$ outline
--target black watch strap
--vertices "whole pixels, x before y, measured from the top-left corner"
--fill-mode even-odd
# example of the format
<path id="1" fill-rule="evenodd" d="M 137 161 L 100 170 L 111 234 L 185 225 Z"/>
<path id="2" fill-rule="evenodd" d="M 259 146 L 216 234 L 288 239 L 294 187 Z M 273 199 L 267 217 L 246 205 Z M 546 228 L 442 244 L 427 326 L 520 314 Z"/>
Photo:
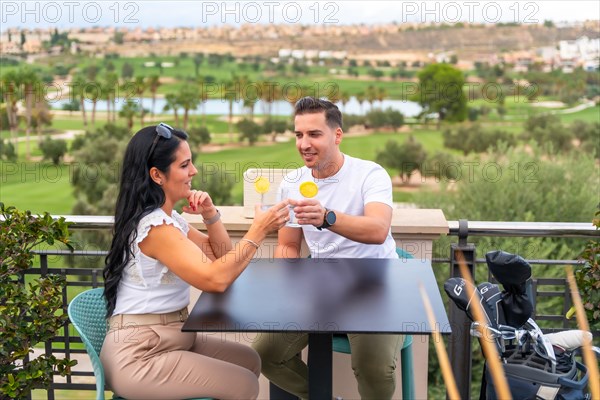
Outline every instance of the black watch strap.
<path id="1" fill-rule="evenodd" d="M 329 212 L 334 212 L 330 210 L 326 208 L 325 207 L 325 211 L 323 215 L 323 222 L 321 226 L 317 227 L 318 230 L 321 230 L 325 228 L 328 228 L 333 225 L 331 224 L 330 224 L 327 217 Z"/>

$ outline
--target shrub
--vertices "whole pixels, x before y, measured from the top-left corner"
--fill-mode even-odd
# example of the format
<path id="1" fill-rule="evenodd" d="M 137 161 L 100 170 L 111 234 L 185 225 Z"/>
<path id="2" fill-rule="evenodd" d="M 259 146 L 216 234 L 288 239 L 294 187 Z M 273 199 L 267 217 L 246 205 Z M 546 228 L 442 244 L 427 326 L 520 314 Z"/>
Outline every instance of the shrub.
<path id="1" fill-rule="evenodd" d="M 2 337 L 0 344 L 0 398 L 21 398 L 29 396 L 32 389 L 48 387 L 52 383 L 54 371 L 63 376 L 68 375 L 76 361 L 67 359 L 58 359 L 54 356 L 41 355 L 33 360 L 24 360 L 35 345 L 51 339 L 67 320 L 66 314 L 62 313 L 62 293 L 66 284 L 65 277 L 53 275 L 42 276 L 26 284 L 18 277 L 32 266 L 34 257 L 33 248 L 41 244 L 53 245 L 58 241 L 70 247 L 68 239 L 68 226 L 64 219 L 54 220 L 47 212 L 42 216 L 33 217 L 29 211 L 21 212 L 13 207 L 5 208 L 4 203 L 0 203 L 1 217 L 0 226 L 0 330 Z"/>
<path id="2" fill-rule="evenodd" d="M 247 119 L 243 119 L 235 124 L 240 132 L 239 140 L 242 141 L 247 139 L 250 145 L 253 145 L 257 141 L 260 134 L 261 134 L 262 130 L 261 126 L 251 120 Z"/>
<path id="3" fill-rule="evenodd" d="M 396 141 L 391 140 L 387 142 L 384 149 L 377 152 L 376 161 L 380 164 L 386 167 L 391 168 L 396 170 L 401 178 L 403 183 L 409 183 L 411 175 L 416 171 L 422 171 L 423 164 L 427 157 L 427 154 L 422 145 L 411 135 L 408 140 L 401 144 Z"/>
<path id="4" fill-rule="evenodd" d="M 49 137 L 45 137 L 47 138 L 39 144 L 40 149 L 42 152 L 44 159 L 50 159 L 54 165 L 58 165 L 62 157 L 66 154 L 67 150 L 67 144 L 65 140 L 60 139 L 54 140 Z"/>
<path id="5" fill-rule="evenodd" d="M 581 259 L 584 261 L 584 265 L 576 270 L 575 275 L 578 288 L 580 292 L 591 330 L 600 329 L 600 242 L 598 239 L 589 241 L 581 255 Z M 597 229 L 600 229 L 600 204 L 598 211 L 596 211 L 593 223 Z"/>
<path id="6" fill-rule="evenodd" d="M 17 156 L 14 145 L 8 141 L 8 139 L 7 138 L 6 143 L 1 137 L 0 139 L 0 160 L 15 161 L 16 161 L 17 157 Z"/>
<path id="7" fill-rule="evenodd" d="M 205 127 L 193 127 L 188 130 L 188 142 L 191 148 L 196 150 L 200 148 L 200 146 L 211 143 L 211 136 L 209 130 Z"/>

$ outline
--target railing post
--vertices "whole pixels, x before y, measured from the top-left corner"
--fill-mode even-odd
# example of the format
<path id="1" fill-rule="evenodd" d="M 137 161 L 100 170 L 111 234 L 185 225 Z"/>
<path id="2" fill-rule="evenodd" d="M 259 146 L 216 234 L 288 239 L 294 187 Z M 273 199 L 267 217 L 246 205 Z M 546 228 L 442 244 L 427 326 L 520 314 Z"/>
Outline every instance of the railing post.
<path id="1" fill-rule="evenodd" d="M 452 326 L 452 333 L 449 339 L 449 356 L 452 368 L 460 394 L 460 398 L 465 399 L 470 399 L 471 367 L 471 353 L 470 322 L 465 312 L 461 310 L 452 302 L 450 302 L 449 311 L 449 319 Z M 460 277 L 459 265 L 457 259 L 457 254 L 461 251 L 466 264 L 473 277 L 476 257 L 475 245 L 467 243 L 468 231 L 468 220 L 459 220 L 458 244 L 451 244 L 450 265 L 450 277 Z"/>
<path id="2" fill-rule="evenodd" d="M 48 275 L 48 254 L 40 254 L 40 276 L 45 277 Z M 51 357 L 53 353 L 52 344 L 52 340 L 48 340 L 44 342 L 45 353 L 46 357 Z M 50 385 L 47 390 L 47 400 L 55 400 L 55 394 L 54 389 L 52 385 Z"/>

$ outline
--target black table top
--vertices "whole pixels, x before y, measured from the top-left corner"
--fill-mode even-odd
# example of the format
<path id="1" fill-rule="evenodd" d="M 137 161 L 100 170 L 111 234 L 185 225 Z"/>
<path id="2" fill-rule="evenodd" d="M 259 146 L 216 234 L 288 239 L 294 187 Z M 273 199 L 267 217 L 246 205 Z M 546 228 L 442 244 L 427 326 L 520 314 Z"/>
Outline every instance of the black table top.
<path id="1" fill-rule="evenodd" d="M 284 332 L 291 331 L 315 333 L 365 333 L 430 334 L 433 330 L 428 321 L 419 289 L 419 282 L 423 283 L 431 302 L 439 329 L 445 334 L 452 332 L 429 260 L 409 259 L 277 259 L 264 259 L 255 259 L 232 285 L 223 293 L 202 293 L 182 329 L 184 331 L 231 332 Z"/>

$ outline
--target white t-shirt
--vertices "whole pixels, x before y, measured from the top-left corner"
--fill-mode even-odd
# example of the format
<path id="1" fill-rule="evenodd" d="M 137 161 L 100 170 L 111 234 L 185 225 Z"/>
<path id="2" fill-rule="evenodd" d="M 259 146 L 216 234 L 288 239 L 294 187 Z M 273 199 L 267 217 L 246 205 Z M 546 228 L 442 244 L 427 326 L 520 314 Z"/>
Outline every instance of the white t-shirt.
<path id="1" fill-rule="evenodd" d="M 314 181 L 318 187 L 318 193 L 315 198 L 325 207 L 332 210 L 351 215 L 360 216 L 364 215 L 364 208 L 367 203 L 378 202 L 393 207 L 391 180 L 385 169 L 373 162 L 344 155 L 344 162 L 342 168 L 333 176 L 323 179 L 315 179 L 310 169 L 305 166 L 291 172 L 284 177 L 279 189 L 278 198 L 281 198 L 282 188 L 298 188 L 301 183 L 307 181 Z M 303 233 L 312 257 L 329 258 L 398 258 L 396 251 L 396 245 L 390 230 L 384 244 L 365 244 L 353 241 L 326 229 L 319 230 L 311 225 L 302 225 Z M 292 198 L 302 199 L 301 195 L 296 191 Z"/>
<path id="2" fill-rule="evenodd" d="M 187 222 L 175 210 L 170 217 L 163 210 L 159 208 L 142 218 L 138 224 L 137 236 L 132 249 L 134 256 L 125 268 L 118 288 L 116 306 L 113 315 L 124 314 L 164 313 L 176 311 L 189 305 L 189 284 L 177 276 L 164 265 L 157 260 L 147 256 L 141 252 L 139 245 L 147 236 L 152 227 L 166 224 L 173 225 L 186 237 L 189 230 Z"/>

